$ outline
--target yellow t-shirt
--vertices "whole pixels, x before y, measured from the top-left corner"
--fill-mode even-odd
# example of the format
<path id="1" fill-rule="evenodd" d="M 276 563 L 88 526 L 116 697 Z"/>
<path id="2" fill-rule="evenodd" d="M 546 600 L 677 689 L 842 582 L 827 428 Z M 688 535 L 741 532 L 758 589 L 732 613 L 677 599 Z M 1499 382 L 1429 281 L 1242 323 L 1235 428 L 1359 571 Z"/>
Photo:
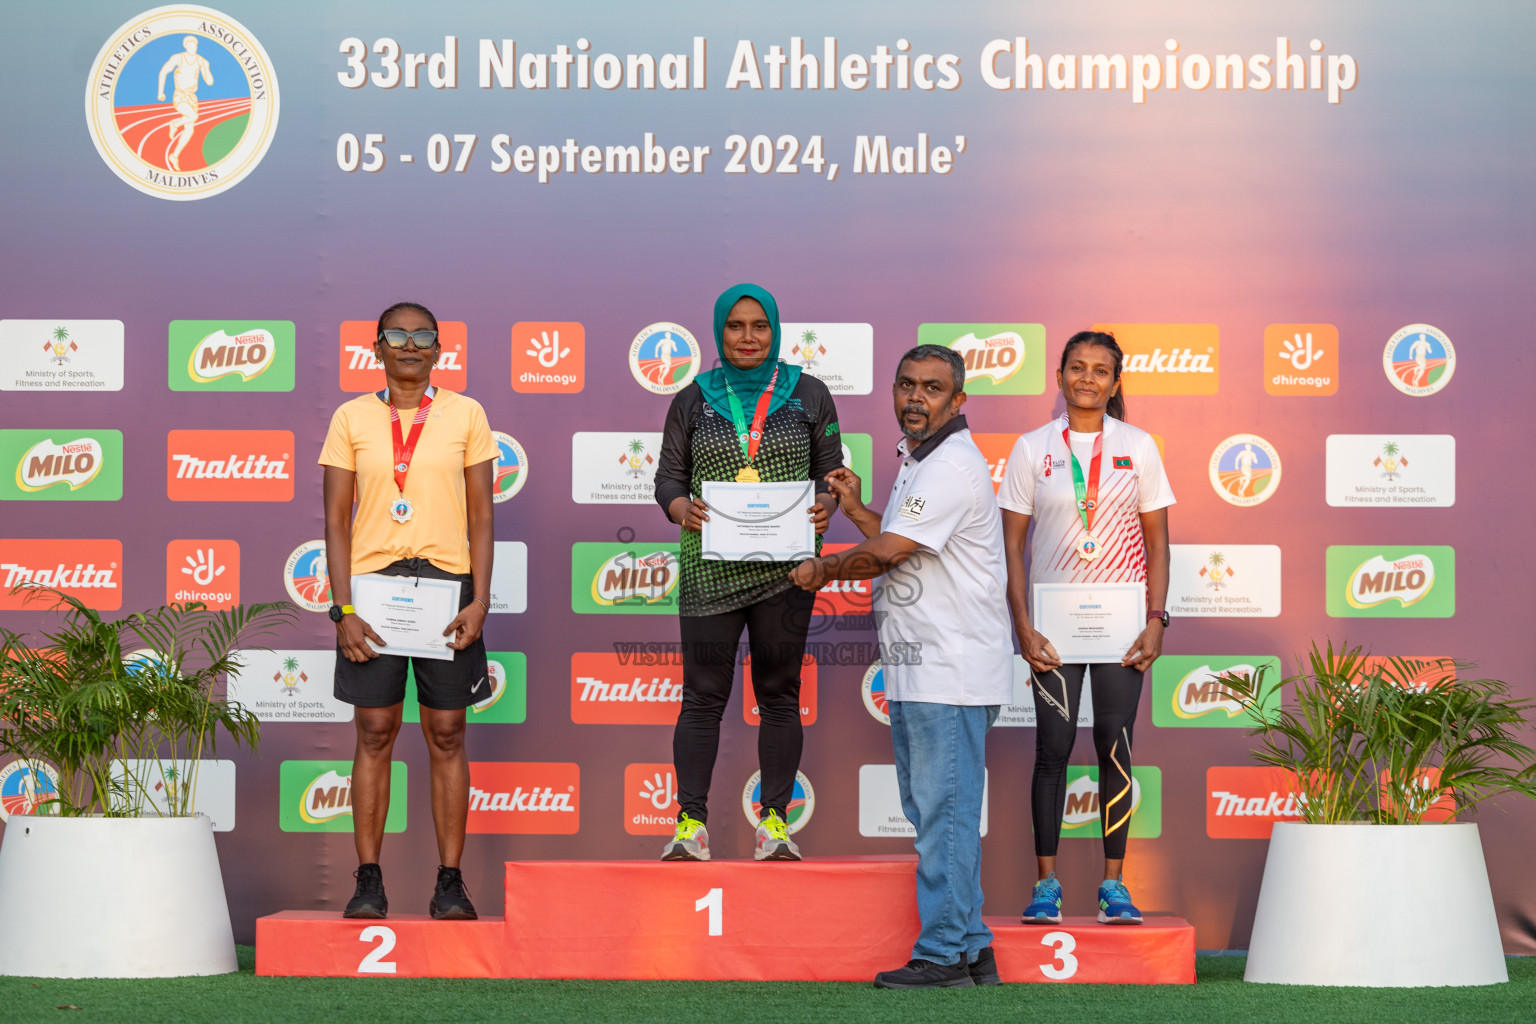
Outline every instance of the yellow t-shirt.
<path id="1" fill-rule="evenodd" d="M 437 389 L 408 471 L 404 493 L 414 507 L 413 517 L 403 525 L 390 518 L 389 507 L 398 494 L 393 472 L 393 441 L 388 404 L 370 392 L 343 404 L 334 414 L 318 463 L 355 472 L 358 504 L 352 522 L 351 571 L 354 575 L 376 571 L 397 560 L 421 556 L 447 572 L 470 573 L 464 468 L 497 458 L 499 452 L 481 404 L 462 395 Z M 402 437 L 408 437 L 414 412 L 402 412 Z"/>

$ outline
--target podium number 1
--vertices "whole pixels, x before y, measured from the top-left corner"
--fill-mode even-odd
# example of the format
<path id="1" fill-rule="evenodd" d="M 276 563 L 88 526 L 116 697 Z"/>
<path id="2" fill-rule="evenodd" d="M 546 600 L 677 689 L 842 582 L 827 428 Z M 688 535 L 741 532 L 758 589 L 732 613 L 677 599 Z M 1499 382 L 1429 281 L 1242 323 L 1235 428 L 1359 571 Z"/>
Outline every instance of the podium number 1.
<path id="1" fill-rule="evenodd" d="M 695 901 L 695 912 L 708 909 L 708 916 L 707 935 L 712 936 L 723 936 L 723 888 L 716 887 L 709 890 L 707 894 Z"/>
<path id="2" fill-rule="evenodd" d="M 364 928 L 359 935 L 359 941 L 366 943 L 378 940 L 378 946 L 366 955 L 357 967 L 357 973 L 395 974 L 397 966 L 394 962 L 382 960 L 395 948 L 397 937 L 392 928 L 374 925 Z"/>

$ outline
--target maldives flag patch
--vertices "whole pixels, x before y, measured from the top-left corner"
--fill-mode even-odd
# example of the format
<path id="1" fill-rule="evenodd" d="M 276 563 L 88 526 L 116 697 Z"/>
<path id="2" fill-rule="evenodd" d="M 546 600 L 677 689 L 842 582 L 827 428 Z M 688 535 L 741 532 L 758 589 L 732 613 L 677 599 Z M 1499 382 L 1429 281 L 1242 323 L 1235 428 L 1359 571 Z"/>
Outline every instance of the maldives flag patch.
<path id="1" fill-rule="evenodd" d="M 1132 461 L 1130 457 L 1113 457 L 1113 469 L 1132 469 Z"/>

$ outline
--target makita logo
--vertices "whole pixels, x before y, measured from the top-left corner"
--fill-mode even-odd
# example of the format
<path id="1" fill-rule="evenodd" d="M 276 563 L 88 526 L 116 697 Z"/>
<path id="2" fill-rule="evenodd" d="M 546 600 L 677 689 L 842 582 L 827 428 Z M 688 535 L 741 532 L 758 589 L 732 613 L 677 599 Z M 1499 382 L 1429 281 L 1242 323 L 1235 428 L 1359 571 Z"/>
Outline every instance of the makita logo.
<path id="1" fill-rule="evenodd" d="M 1425 554 L 1413 554 L 1390 562 L 1380 556 L 1374 556 L 1355 570 L 1349 581 L 1348 599 L 1350 604 L 1358 608 L 1372 607 L 1393 599 L 1406 607 L 1428 595 L 1434 584 L 1435 569 L 1433 561 Z"/>
<path id="2" fill-rule="evenodd" d="M 195 381 L 206 383 L 237 372 L 245 381 L 257 377 L 271 366 L 276 354 L 276 341 L 269 331 L 258 328 L 232 336 L 221 330 L 207 336 L 193 347 L 188 364 L 188 374 Z"/>
<path id="3" fill-rule="evenodd" d="M 101 444 L 93 438 L 85 437 L 58 445 L 49 439 L 40 440 L 24 453 L 17 467 L 16 482 L 24 491 L 38 491 L 55 484 L 66 483 L 71 490 L 79 489 L 96 477 L 103 465 L 104 453 Z"/>
<path id="4" fill-rule="evenodd" d="M 0 566 L 0 573 L 4 573 L 3 589 L 7 590 L 19 586 L 49 587 L 64 590 L 93 589 L 115 589 L 119 586 L 115 568 L 97 568 L 95 563 L 67 565 L 63 563 L 48 568 L 34 567 L 12 562 L 2 562 Z"/>
<path id="5" fill-rule="evenodd" d="M 167 493 L 172 500 L 239 501 L 288 501 L 293 497 L 293 435 L 290 431 L 178 430 L 168 434 Z"/>
<path id="6" fill-rule="evenodd" d="M 580 676 L 575 680 L 581 687 L 579 702 L 678 703 L 682 700 L 682 681 L 675 682 L 669 677 L 654 677 L 647 681 L 637 676 L 629 683 L 610 683 L 588 676 Z"/>
<path id="7" fill-rule="evenodd" d="M 376 358 L 373 347 L 348 345 L 344 347 L 349 357 L 347 369 L 354 371 L 381 371 L 384 367 L 382 362 Z M 458 371 L 463 369 L 459 359 L 458 350 L 441 350 L 433 369 L 444 371 Z"/>
<path id="8" fill-rule="evenodd" d="M 574 814 L 576 809 L 571 802 L 572 796 L 570 792 L 557 793 L 550 787 L 537 787 L 527 790 L 520 786 L 516 787 L 510 792 L 492 792 L 471 787 L 469 793 L 469 808 L 470 812 L 487 811 L 567 813 Z"/>
<path id="9" fill-rule="evenodd" d="M 264 454 L 231 454 L 221 461 L 209 461 L 190 455 L 173 455 L 177 479 L 289 479 L 287 454 L 282 459 L 270 460 Z"/>
<path id="10" fill-rule="evenodd" d="M 1271 790 L 1267 795 L 1250 796 L 1219 790 L 1210 792 L 1211 799 L 1217 802 L 1213 814 L 1219 817 L 1262 817 L 1270 820 L 1301 819 L 1305 801 L 1304 796 L 1295 792 L 1282 793 Z"/>
<path id="11" fill-rule="evenodd" d="M 1123 372 L 1155 373 L 1189 373 L 1212 374 L 1216 371 L 1210 364 L 1209 353 L 1197 355 L 1190 349 L 1171 348 L 1166 354 L 1161 348 L 1154 348 L 1151 353 L 1136 353 L 1129 355 L 1123 368 Z"/>

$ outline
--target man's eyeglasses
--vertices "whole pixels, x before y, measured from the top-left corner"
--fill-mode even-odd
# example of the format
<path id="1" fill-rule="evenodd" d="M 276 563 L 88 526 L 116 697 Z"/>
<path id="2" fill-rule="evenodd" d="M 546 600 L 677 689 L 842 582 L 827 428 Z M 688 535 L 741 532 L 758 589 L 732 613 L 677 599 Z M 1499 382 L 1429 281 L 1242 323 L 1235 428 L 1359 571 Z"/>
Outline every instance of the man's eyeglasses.
<path id="1" fill-rule="evenodd" d="M 437 341 L 438 331 L 434 329 L 425 329 L 414 331 L 407 331 L 399 329 L 386 329 L 380 332 L 378 340 L 394 349 L 404 349 L 408 343 L 414 346 L 418 350 L 430 349 Z"/>

